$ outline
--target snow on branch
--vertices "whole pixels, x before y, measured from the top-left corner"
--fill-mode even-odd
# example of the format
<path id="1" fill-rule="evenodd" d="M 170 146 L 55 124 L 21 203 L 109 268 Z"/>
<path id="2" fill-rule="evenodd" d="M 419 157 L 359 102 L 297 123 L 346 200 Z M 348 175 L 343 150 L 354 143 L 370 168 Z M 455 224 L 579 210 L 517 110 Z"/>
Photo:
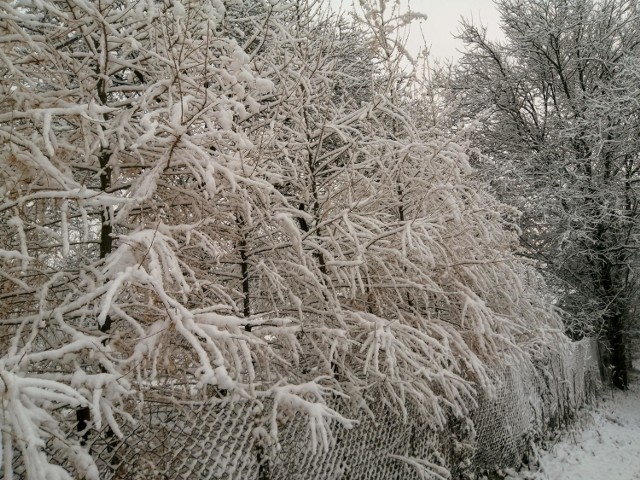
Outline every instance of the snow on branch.
<path id="1" fill-rule="evenodd" d="M 331 448 L 333 429 L 357 425 L 339 413 L 334 402 L 352 402 L 370 413 L 372 403 L 381 403 L 402 417 L 413 407 L 440 429 L 450 416 L 467 416 L 480 389 L 491 387 L 486 365 L 514 358 L 523 361 L 550 342 L 559 341 L 557 316 L 519 282 L 524 267 L 514 256 L 515 233 L 503 219 L 504 208 L 473 178 L 464 141 L 413 126 L 421 123 L 404 101 L 393 58 L 394 44 L 383 53 L 359 26 L 335 23 L 326 12 L 292 3 L 128 1 L 95 4 L 42 0 L 45 16 L 28 2 L 3 3 L 2 54 L 9 64 L 0 118 L 0 136 L 7 145 L 0 154 L 0 323 L 7 333 L 0 338 L 0 396 L 8 419 L 3 419 L 3 468 L 7 479 L 20 461 L 31 478 L 96 477 L 96 465 L 82 444 L 103 426 L 117 438 L 142 410 L 133 406 L 151 397 L 169 402 L 266 400 L 272 402 L 270 434 L 277 444 L 278 424 L 302 413 L 309 427 L 312 450 Z M 377 34 L 388 35 L 377 14 L 367 17 Z M 410 18 L 396 15 L 390 25 L 404 25 Z"/>

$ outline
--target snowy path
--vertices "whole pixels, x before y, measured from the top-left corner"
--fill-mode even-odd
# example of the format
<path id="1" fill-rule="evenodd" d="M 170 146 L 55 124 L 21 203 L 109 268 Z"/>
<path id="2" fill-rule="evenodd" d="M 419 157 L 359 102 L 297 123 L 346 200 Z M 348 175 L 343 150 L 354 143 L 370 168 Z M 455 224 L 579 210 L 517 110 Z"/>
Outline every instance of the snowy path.
<path id="1" fill-rule="evenodd" d="M 565 434 L 564 438 L 548 452 L 541 452 L 541 468 L 539 472 L 533 473 L 529 472 L 507 477 L 512 480 L 640 480 L 640 383 L 636 375 L 630 391 L 625 393 L 615 392 L 614 397 L 609 393 L 596 409 L 580 424 L 576 426 L 575 431 Z"/>

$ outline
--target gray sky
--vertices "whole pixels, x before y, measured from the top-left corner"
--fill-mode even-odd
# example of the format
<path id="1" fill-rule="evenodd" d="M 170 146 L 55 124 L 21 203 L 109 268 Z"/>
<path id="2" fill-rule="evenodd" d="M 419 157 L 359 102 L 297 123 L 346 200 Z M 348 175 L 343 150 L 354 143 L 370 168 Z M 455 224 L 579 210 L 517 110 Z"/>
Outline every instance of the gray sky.
<path id="1" fill-rule="evenodd" d="M 499 17 L 492 0 L 412 0 L 411 5 L 413 10 L 428 14 L 428 20 L 422 23 L 422 27 L 427 43 L 431 45 L 431 53 L 434 58 L 458 58 L 459 54 L 456 50 L 462 49 L 463 45 L 461 41 L 454 39 L 452 35 L 458 31 L 461 16 L 472 18 L 475 22 L 488 26 L 488 37 L 496 37 L 499 33 Z M 416 37 L 413 31 L 411 41 Z"/>
<path id="2" fill-rule="evenodd" d="M 426 21 L 420 22 L 427 44 L 431 46 L 432 59 L 445 59 L 450 58 L 457 59 L 461 55 L 456 51 L 463 48 L 463 43 L 452 37 L 458 30 L 461 16 L 472 18 L 476 22 L 488 26 L 488 34 L 490 38 L 499 36 L 499 17 L 492 0 L 410 0 L 410 4 L 413 11 L 424 13 L 429 17 Z M 422 45 L 422 37 L 417 27 L 413 25 L 409 45 L 411 51 L 417 50 Z M 331 0 L 332 4 L 350 7 L 352 0 Z M 406 0 L 402 0 L 403 5 L 406 5 Z"/>

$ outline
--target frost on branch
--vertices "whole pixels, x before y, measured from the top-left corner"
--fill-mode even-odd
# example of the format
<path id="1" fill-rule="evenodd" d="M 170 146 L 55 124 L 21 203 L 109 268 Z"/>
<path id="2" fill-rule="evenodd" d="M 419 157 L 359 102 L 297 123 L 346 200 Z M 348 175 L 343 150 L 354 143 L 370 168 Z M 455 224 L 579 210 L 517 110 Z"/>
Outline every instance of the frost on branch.
<path id="1" fill-rule="evenodd" d="M 509 358 L 523 359 L 554 336 L 557 317 L 524 293 L 511 252 L 515 239 L 502 218 L 502 208 L 473 181 L 463 144 L 414 128 L 415 120 L 389 88 L 390 81 L 361 29 L 343 22 L 339 27 L 318 9 L 292 8 L 295 2 L 147 2 L 138 0 L 101 3 L 41 1 L 46 16 L 28 2 L 0 5 L 8 20 L 1 28 L 8 75 L 3 84 L 0 135 L 7 146 L 0 154 L 0 254 L 3 335 L 0 339 L 3 404 L 14 420 L 3 424 L 4 477 L 20 464 L 34 480 L 51 461 L 69 469 L 50 468 L 61 478 L 95 475 L 95 465 L 84 446 L 101 427 L 117 438 L 135 421 L 146 401 L 255 401 L 264 403 L 272 442 L 277 442 L 278 424 L 301 412 L 306 417 L 314 449 L 331 447 L 331 429 L 356 425 L 337 411 L 337 401 L 356 404 L 366 412 L 379 402 L 403 416 L 412 406 L 439 428 L 450 415 L 467 415 L 479 389 L 490 387 L 485 365 Z"/>

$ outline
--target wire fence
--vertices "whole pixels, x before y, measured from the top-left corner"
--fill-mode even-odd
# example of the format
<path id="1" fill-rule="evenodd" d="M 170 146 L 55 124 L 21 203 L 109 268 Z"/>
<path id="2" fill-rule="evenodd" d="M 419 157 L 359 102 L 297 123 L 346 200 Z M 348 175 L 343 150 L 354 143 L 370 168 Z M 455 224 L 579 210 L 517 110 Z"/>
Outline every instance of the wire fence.
<path id="1" fill-rule="evenodd" d="M 166 403 L 147 401 L 141 407 L 140 421 L 119 439 L 106 429 L 91 438 L 87 447 L 98 464 L 101 480 L 229 479 L 234 480 L 360 480 L 471 479 L 482 473 L 506 467 L 516 468 L 526 461 L 533 443 L 570 421 L 582 406 L 594 399 L 600 384 L 597 341 L 586 339 L 575 343 L 565 353 L 552 353 L 530 364 L 514 365 L 493 369 L 495 388 L 491 394 L 481 394 L 469 419 L 450 418 L 446 429 L 438 431 L 416 412 L 409 411 L 404 419 L 380 404 L 367 415 L 347 403 L 336 400 L 333 406 L 345 416 L 359 419 L 358 427 L 347 430 L 335 424 L 329 450 L 313 450 L 308 420 L 301 415 L 278 419 L 279 442 L 276 446 L 268 439 L 269 416 L 264 403 L 248 401 L 218 401 L 210 403 Z"/>

